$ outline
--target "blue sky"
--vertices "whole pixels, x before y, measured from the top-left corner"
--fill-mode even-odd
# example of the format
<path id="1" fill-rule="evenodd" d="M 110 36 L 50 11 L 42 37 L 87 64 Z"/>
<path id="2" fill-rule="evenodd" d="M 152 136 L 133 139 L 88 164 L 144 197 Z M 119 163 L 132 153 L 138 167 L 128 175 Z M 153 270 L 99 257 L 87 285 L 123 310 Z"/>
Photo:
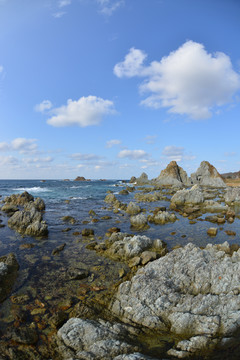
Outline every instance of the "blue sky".
<path id="1" fill-rule="evenodd" d="M 240 28 L 240 0 L 33 0 L 0 0 L 0 179 L 49 179 L 74 178 L 79 175 L 89 178 L 115 178 L 126 179 L 134 175 L 138 176 L 144 171 L 152 178 L 158 176 L 160 172 L 173 159 L 189 173 L 196 170 L 202 160 L 208 160 L 221 172 L 240 170 L 240 118 L 240 50 L 239 46 Z"/>

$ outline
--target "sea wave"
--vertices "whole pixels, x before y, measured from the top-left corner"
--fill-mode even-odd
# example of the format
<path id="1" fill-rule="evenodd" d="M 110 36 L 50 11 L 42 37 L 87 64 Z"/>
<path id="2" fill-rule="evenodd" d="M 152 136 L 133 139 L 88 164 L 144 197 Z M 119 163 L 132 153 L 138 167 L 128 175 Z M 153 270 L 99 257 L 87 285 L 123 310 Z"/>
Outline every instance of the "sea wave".
<path id="1" fill-rule="evenodd" d="M 85 197 L 79 197 L 81 196 L 77 197 L 71 197 L 71 200 L 86 200 L 89 198 Z"/>
<path id="2" fill-rule="evenodd" d="M 12 190 L 16 191 L 20 191 L 35 192 L 48 192 L 53 191 L 48 188 L 36 187 L 21 187 L 19 188 L 13 188 Z"/>

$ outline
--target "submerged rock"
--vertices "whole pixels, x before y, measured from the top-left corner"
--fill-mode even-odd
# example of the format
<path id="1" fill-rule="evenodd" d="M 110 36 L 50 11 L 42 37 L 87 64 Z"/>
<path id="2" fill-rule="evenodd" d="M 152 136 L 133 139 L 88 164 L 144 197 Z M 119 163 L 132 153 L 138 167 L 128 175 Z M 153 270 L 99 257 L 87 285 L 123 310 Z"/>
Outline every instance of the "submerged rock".
<path id="1" fill-rule="evenodd" d="M 7 255 L 0 258 L 0 302 L 1 302 L 6 299 L 6 298 L 10 292 L 14 283 L 16 279 L 19 267 L 19 265 L 14 254 L 12 253 L 11 253 Z"/>
<path id="2" fill-rule="evenodd" d="M 151 329 L 155 331 L 155 337 L 160 336 L 164 330 L 170 335 L 177 336 L 175 346 L 169 350 L 168 355 L 183 358 L 205 355 L 211 357 L 211 351 L 217 349 L 225 350 L 229 347 L 239 346 L 240 316 L 240 250 L 236 251 L 230 256 L 230 247 L 227 242 L 220 245 L 214 245 L 210 244 L 203 250 L 190 243 L 183 248 L 179 248 L 159 259 L 152 262 L 140 269 L 132 279 L 121 284 L 110 306 L 111 310 L 122 322 L 143 328 L 146 332 Z"/>

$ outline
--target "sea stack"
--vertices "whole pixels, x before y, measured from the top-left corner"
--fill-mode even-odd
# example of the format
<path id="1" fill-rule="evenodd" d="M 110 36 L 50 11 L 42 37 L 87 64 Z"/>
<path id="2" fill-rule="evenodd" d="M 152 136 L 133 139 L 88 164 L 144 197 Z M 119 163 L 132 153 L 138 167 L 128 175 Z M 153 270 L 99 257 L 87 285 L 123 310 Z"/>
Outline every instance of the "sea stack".
<path id="1" fill-rule="evenodd" d="M 166 185 L 181 186 L 185 185 L 185 186 L 189 185 L 189 181 L 187 173 L 179 166 L 178 165 L 176 161 L 171 161 L 164 170 L 162 170 L 160 174 L 154 181 L 161 185 Z"/>
<path id="2" fill-rule="evenodd" d="M 226 185 L 220 174 L 218 172 L 216 168 L 207 161 L 202 161 L 199 167 L 195 173 L 191 174 L 191 180 L 193 184 L 197 184 L 205 186 L 218 187 L 226 187 Z"/>

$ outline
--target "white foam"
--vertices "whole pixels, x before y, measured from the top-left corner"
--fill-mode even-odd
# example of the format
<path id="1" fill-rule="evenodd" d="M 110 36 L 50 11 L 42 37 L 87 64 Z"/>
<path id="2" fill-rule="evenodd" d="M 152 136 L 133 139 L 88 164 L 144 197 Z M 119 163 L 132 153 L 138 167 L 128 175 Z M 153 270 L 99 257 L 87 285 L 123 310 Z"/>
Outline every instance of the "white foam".
<path id="1" fill-rule="evenodd" d="M 12 190 L 16 191 L 20 191 L 35 192 L 48 192 L 53 191 L 47 188 L 37 187 L 28 187 L 30 188 L 26 187 L 25 188 L 19 187 L 21 188 L 13 188 Z"/>

